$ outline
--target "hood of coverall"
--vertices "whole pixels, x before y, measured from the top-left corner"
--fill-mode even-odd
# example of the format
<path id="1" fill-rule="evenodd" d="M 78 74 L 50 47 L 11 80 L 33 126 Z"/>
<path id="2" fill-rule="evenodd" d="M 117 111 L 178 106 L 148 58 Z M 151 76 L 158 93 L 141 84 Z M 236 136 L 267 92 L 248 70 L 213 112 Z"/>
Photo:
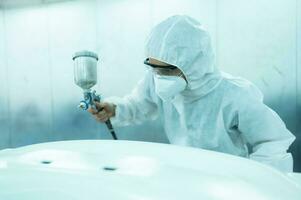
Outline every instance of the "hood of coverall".
<path id="1" fill-rule="evenodd" d="M 182 71 L 186 78 L 188 83 L 187 87 L 181 94 L 185 97 L 184 100 L 193 101 L 198 99 L 214 90 L 218 86 L 221 81 L 221 75 L 215 64 L 215 57 L 212 49 L 210 36 L 201 26 L 199 22 L 189 16 L 181 15 L 176 15 L 168 18 L 154 27 L 147 40 L 146 47 L 146 56 L 178 67 Z"/>

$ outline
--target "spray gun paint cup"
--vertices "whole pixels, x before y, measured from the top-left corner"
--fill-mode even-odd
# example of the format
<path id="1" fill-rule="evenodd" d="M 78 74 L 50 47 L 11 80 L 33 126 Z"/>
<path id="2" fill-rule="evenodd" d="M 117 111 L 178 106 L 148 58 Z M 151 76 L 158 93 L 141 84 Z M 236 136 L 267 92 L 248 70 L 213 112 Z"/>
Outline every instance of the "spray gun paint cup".
<path id="1" fill-rule="evenodd" d="M 87 110 L 90 106 L 95 107 L 94 102 L 95 101 L 100 101 L 100 97 L 98 95 L 97 96 L 95 91 L 91 92 L 91 88 L 97 83 L 97 64 L 98 58 L 97 54 L 89 51 L 78 51 L 80 52 L 76 52 L 73 56 L 74 66 L 74 81 L 77 85 L 83 89 L 84 93 L 84 100 L 80 102 L 79 106 L 77 107 Z"/>
<path id="2" fill-rule="evenodd" d="M 81 52 L 76 52 L 73 57 L 74 63 L 74 79 L 75 83 L 85 91 L 89 91 L 97 82 L 97 64 L 98 58 L 97 54 L 89 51 L 79 51 Z"/>
<path id="3" fill-rule="evenodd" d="M 81 51 L 76 53 L 75 53 L 73 57 L 74 63 L 74 80 L 76 84 L 84 90 L 84 96 L 85 100 L 81 101 L 79 107 L 85 110 L 87 110 L 90 106 L 95 109 L 96 109 L 95 101 L 99 102 L 100 100 L 100 96 L 96 94 L 96 91 L 91 92 L 91 88 L 97 83 L 97 64 L 98 58 L 97 54 L 89 51 Z M 117 136 L 116 135 L 113 127 L 109 118 L 105 123 L 112 136 L 115 140 L 117 140 Z M 99 111 L 102 110 L 101 108 Z"/>

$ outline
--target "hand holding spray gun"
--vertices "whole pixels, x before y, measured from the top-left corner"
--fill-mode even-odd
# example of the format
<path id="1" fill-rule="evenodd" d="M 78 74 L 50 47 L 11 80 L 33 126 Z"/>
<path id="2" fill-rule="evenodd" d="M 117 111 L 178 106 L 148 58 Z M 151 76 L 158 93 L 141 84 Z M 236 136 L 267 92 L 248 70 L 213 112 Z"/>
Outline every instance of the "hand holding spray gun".
<path id="1" fill-rule="evenodd" d="M 88 110 L 88 112 L 89 112 L 94 116 L 97 121 L 102 122 L 106 122 L 110 118 L 115 116 L 115 111 L 116 105 L 112 104 L 113 103 L 103 102 L 94 102 L 95 104 L 95 108 L 90 107 Z"/>
<path id="2" fill-rule="evenodd" d="M 115 115 L 115 105 L 110 103 L 100 103 L 101 98 L 99 94 L 98 96 L 95 91 L 91 91 L 91 89 L 97 82 L 97 65 L 98 57 L 95 53 L 88 51 L 82 51 L 74 54 L 73 58 L 74 62 L 74 80 L 77 85 L 83 89 L 84 93 L 84 100 L 81 101 L 78 107 L 88 111 L 93 114 L 95 118 L 99 121 L 106 123 L 107 127 L 115 140 L 117 139 L 115 132 L 109 118 Z"/>

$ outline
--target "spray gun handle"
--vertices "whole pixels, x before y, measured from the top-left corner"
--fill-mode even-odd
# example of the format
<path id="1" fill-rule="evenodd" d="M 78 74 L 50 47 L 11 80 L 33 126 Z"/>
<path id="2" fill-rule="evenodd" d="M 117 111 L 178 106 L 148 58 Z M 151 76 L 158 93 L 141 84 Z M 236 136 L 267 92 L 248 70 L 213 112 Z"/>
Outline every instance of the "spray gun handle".
<path id="1" fill-rule="evenodd" d="M 99 113 L 101 111 L 104 109 L 103 107 L 99 109 L 96 108 L 96 106 L 94 102 L 100 102 L 101 98 L 101 96 L 96 94 L 96 93 L 95 89 L 94 91 L 90 93 L 91 106 L 94 106 L 96 110 L 97 109 Z M 109 118 L 105 123 L 106 123 L 106 125 L 114 140 L 117 140 L 117 136 L 116 135 L 113 127 Z"/>
<path id="2" fill-rule="evenodd" d="M 112 124 L 111 123 L 110 119 L 109 118 L 106 122 L 105 120 L 106 125 L 114 140 L 117 140 L 117 135 L 116 137 L 115 131 Z M 102 111 L 104 108 L 103 107 L 99 109 L 98 108 L 98 112 Z"/>
<path id="3" fill-rule="evenodd" d="M 113 127 L 109 118 L 105 123 L 106 123 L 106 125 L 114 140 L 117 140 L 117 136 L 116 135 Z M 98 112 L 102 111 L 104 108 L 103 107 L 99 109 L 98 108 Z"/>

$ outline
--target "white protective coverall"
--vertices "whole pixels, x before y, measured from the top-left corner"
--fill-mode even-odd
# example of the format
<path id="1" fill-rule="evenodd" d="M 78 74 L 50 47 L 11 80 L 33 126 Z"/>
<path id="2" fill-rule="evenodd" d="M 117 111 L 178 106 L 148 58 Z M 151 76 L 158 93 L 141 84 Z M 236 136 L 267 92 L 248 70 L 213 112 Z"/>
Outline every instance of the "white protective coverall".
<path id="1" fill-rule="evenodd" d="M 146 120 L 152 120 L 160 116 L 170 143 L 175 144 L 194 147 L 227 153 L 252 159 L 275 167 L 282 171 L 292 171 L 293 160 L 291 154 L 286 151 L 295 138 L 290 132 L 277 114 L 263 103 L 263 95 L 252 83 L 244 79 L 235 77 L 222 72 L 217 69 L 209 35 L 206 31 L 202 29 L 200 23 L 188 16 L 175 15 L 169 18 L 154 27 L 148 39 L 146 46 L 146 56 L 179 67 L 187 78 L 188 84 L 185 90 L 178 95 L 170 102 L 162 101 L 155 92 L 154 75 L 151 71 L 148 71 L 132 92 L 123 98 L 109 98 L 111 102 L 116 103 L 116 115 L 111 120 L 114 126 L 123 126 L 141 123 Z M 248 151 L 247 144 L 252 148 Z"/>

